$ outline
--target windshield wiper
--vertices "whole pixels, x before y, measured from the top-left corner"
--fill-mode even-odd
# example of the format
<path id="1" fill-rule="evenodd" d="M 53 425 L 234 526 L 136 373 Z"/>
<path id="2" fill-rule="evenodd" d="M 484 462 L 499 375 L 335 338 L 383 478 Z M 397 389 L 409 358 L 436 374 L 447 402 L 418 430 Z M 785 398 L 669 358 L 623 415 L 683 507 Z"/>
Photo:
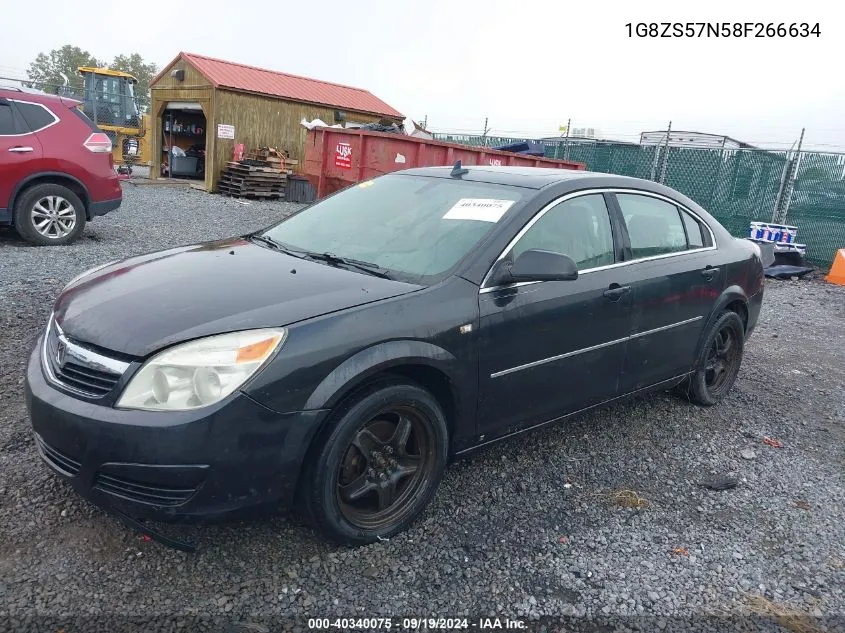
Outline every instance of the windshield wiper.
<path id="1" fill-rule="evenodd" d="M 284 244 L 266 235 L 258 234 L 253 234 L 248 236 L 248 239 L 264 244 L 273 249 L 295 257 L 302 258 L 306 257 L 306 253 L 294 250 L 288 247 Z"/>
<path id="2" fill-rule="evenodd" d="M 310 259 L 321 261 L 334 266 L 343 266 L 355 269 L 377 277 L 388 279 L 393 279 L 382 267 L 374 263 L 342 257 L 328 252 L 323 253 L 309 252 L 303 254 Z"/>
<path id="3" fill-rule="evenodd" d="M 264 234 L 253 234 L 246 237 L 251 240 L 264 244 L 273 249 L 298 258 L 319 261 L 335 266 L 341 266 L 358 270 L 377 277 L 388 279 L 393 279 L 382 267 L 374 263 L 342 257 L 327 252 L 323 253 L 294 249 Z"/>

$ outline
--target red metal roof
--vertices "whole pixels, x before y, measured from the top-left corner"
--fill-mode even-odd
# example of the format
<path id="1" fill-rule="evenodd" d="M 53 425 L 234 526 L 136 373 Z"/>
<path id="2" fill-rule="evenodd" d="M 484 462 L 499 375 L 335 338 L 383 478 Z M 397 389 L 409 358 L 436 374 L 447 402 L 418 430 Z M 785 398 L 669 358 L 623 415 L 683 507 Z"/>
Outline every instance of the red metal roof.
<path id="1" fill-rule="evenodd" d="M 191 64 L 216 87 L 222 87 L 275 96 L 296 101 L 325 105 L 338 108 L 389 116 L 393 118 L 403 118 L 402 114 L 366 90 L 255 67 L 185 52 L 181 52 L 177 58 L 183 58 Z M 152 81 L 154 82 L 165 72 L 163 71 Z M 166 71 L 173 62 L 165 67 Z"/>

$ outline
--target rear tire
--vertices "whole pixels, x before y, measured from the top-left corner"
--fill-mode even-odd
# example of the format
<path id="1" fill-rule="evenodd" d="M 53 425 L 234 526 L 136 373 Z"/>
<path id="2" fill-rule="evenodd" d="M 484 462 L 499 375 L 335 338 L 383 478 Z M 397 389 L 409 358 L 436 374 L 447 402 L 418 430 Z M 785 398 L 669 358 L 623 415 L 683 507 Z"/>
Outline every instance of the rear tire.
<path id="1" fill-rule="evenodd" d="M 14 222 L 16 230 L 26 241 L 39 246 L 68 244 L 78 239 L 84 229 L 86 216 L 84 204 L 74 192 L 62 185 L 46 183 L 36 185 L 24 191 L 16 202 L 14 212 Z"/>
<path id="2" fill-rule="evenodd" d="M 674 389 L 677 394 L 695 404 L 703 406 L 713 406 L 722 400 L 730 391 L 737 377 L 741 364 L 744 348 L 744 328 L 741 318 L 734 312 L 723 312 L 712 325 L 708 331 L 693 373 Z"/>
<path id="3" fill-rule="evenodd" d="M 437 400 L 423 388 L 409 383 L 381 383 L 367 387 L 341 406 L 332 416 L 328 428 L 309 457 L 300 485 L 300 498 L 307 520 L 331 539 L 348 544 L 363 544 L 390 537 L 407 528 L 423 511 L 435 493 L 446 466 L 448 447 L 448 434 L 445 416 Z"/>

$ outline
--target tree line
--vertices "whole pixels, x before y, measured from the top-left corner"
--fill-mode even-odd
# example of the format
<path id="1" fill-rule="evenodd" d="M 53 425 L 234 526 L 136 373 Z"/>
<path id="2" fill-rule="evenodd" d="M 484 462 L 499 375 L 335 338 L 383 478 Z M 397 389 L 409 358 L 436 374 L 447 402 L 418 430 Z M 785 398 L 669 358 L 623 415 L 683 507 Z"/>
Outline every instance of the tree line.
<path id="1" fill-rule="evenodd" d="M 66 77 L 68 87 L 75 91 L 81 91 L 84 82 L 78 72 L 78 68 L 83 66 L 104 67 L 132 74 L 139 81 L 135 87 L 135 94 L 142 111 L 150 104 L 150 82 L 159 70 L 156 64 L 145 61 L 139 53 L 117 55 L 111 62 L 98 59 L 88 51 L 72 45 L 68 44 L 47 53 L 39 53 L 29 67 L 27 72 L 30 84 L 35 87 L 52 93 L 65 84 Z"/>

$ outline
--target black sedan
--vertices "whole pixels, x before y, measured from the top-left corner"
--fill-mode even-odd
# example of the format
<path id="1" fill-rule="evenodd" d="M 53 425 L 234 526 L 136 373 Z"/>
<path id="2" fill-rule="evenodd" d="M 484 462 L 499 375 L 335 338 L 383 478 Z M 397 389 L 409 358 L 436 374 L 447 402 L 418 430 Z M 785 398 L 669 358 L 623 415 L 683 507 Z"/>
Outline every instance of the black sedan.
<path id="1" fill-rule="evenodd" d="M 745 341 L 757 323 L 763 292 L 763 271 L 758 246 L 732 236 L 700 206 L 667 187 L 639 179 L 555 169 L 471 167 L 409 169 L 361 183 L 318 202 L 266 230 L 236 238 L 148 254 L 88 271 L 66 286 L 29 361 L 26 390 L 37 447 L 45 462 L 92 502 L 139 520 L 207 520 L 247 509 L 297 507 L 311 523 L 341 542 L 363 543 L 393 535 L 409 525 L 430 502 L 451 456 L 634 394 L 672 388 L 693 404 L 714 405 L 730 391 L 739 370 Z"/>

